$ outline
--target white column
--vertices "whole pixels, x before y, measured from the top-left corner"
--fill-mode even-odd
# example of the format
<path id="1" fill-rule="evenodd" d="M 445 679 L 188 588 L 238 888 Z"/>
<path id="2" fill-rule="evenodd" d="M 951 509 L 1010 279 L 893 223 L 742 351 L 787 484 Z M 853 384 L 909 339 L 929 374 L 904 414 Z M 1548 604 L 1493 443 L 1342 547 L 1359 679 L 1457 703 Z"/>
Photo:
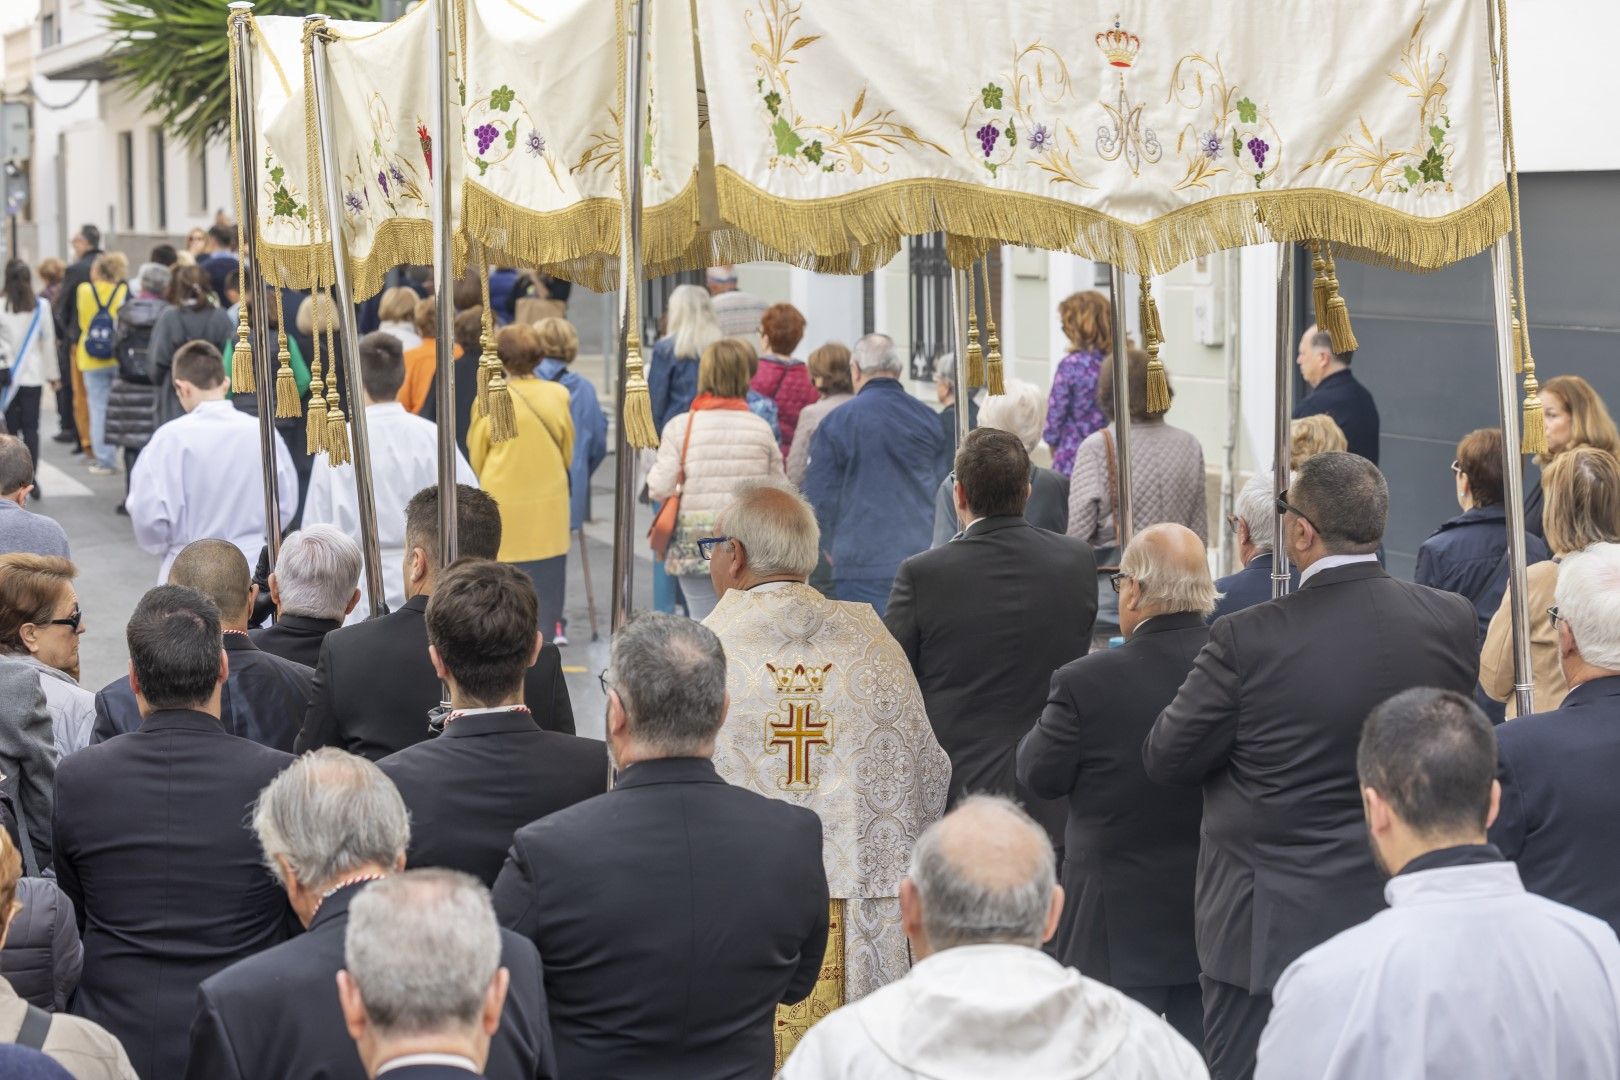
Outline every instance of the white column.
<path id="1" fill-rule="evenodd" d="M 810 352 L 829 341 L 837 341 L 852 346 L 862 333 L 863 297 L 861 276 L 821 274 L 793 267 L 789 280 L 789 301 L 807 318 L 805 336 L 795 354 L 800 359 L 807 358 Z"/>
<path id="2" fill-rule="evenodd" d="M 1277 254 L 1275 245 L 1247 246 L 1240 251 L 1240 290 L 1239 325 L 1250 331 L 1240 334 L 1239 359 L 1240 379 L 1244 388 L 1241 400 L 1241 427 L 1247 454 L 1240 456 L 1239 467 L 1251 471 L 1265 471 L 1271 468 L 1274 407 L 1275 353 L 1274 335 L 1265 331 L 1275 325 Z"/>
<path id="3" fill-rule="evenodd" d="M 1058 306 L 1063 299 L 1075 292 L 1098 288 L 1107 289 L 1107 281 L 1097 281 L 1094 262 L 1077 256 L 1053 252 L 1048 257 L 1047 311 L 1050 317 L 1048 324 L 1049 344 L 1048 352 L 1054 375 L 1058 361 L 1070 350 L 1057 313 Z"/>

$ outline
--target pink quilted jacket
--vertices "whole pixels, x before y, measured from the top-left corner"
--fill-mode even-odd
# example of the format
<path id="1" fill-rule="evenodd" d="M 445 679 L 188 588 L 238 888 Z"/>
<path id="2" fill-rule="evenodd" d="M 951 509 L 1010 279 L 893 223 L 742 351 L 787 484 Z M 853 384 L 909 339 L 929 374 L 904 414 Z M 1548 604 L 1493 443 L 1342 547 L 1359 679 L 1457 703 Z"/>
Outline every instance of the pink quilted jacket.
<path id="1" fill-rule="evenodd" d="M 809 375 L 807 364 L 800 361 L 784 361 L 775 357 L 767 356 L 761 358 L 758 369 L 752 379 L 750 388 L 774 400 L 777 406 L 781 453 L 785 456 L 790 449 L 800 413 L 803 408 L 819 400 L 820 396 Z"/>
<path id="2" fill-rule="evenodd" d="M 673 494 L 680 471 L 680 458 L 688 424 L 696 420 L 686 457 L 685 480 L 681 504 L 682 513 L 716 513 L 729 502 L 734 487 L 741 481 L 784 476 L 783 457 L 767 423 L 747 410 L 706 409 L 696 413 L 684 413 L 671 418 L 664 428 L 655 463 L 647 476 L 650 498 L 661 501 Z"/>

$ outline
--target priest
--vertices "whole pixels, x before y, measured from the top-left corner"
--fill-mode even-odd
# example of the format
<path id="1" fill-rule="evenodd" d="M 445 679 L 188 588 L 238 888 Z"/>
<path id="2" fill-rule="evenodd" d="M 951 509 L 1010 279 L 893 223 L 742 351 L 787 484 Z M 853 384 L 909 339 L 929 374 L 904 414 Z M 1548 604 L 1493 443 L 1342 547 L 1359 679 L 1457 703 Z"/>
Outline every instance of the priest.
<path id="1" fill-rule="evenodd" d="M 404 603 L 405 511 L 410 498 L 424 488 L 437 486 L 437 431 L 435 423 L 406 411 L 397 399 L 407 375 L 401 341 L 387 331 L 377 331 L 360 339 L 358 352 L 367 423 L 379 553 L 388 610 L 397 612 Z M 359 504 L 353 463 L 334 468 L 323 454 L 314 461 L 303 520 L 305 524 L 333 524 L 359 541 Z M 477 487 L 477 480 L 464 454 L 456 450 L 457 483 Z M 354 624 L 370 615 L 365 576 L 361 575 L 361 601 L 350 611 L 347 621 Z"/>
<path id="2" fill-rule="evenodd" d="M 725 647 L 730 707 L 713 756 L 719 775 L 732 784 L 814 810 L 823 820 L 824 862 L 832 904 L 827 954 L 817 988 L 805 1002 L 778 1010 L 776 1032 L 778 1067 L 811 1024 L 831 1011 L 904 976 L 910 956 L 900 920 L 899 889 L 916 839 L 944 810 L 951 767 L 926 718 L 920 689 L 903 652 L 868 604 L 829 600 L 805 582 L 817 563 L 820 537 L 813 510 L 796 492 L 766 483 L 741 485 L 716 522 L 716 536 L 700 541 L 720 602 L 705 622 Z"/>

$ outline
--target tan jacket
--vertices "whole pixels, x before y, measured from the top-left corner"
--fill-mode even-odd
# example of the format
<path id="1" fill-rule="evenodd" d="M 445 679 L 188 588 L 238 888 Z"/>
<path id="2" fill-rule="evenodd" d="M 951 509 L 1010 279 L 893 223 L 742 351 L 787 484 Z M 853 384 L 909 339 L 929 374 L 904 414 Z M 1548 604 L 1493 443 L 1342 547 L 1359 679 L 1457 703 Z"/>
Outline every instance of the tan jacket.
<path id="1" fill-rule="evenodd" d="M 139 1080 L 127 1055 L 117 1039 L 96 1023 L 80 1017 L 59 1013 L 53 1015 L 42 1049 L 43 1053 L 64 1067 L 77 1080 Z M 14 1041 L 26 1016 L 27 1004 L 4 979 L 0 979 L 0 1040 Z"/>
<path id="2" fill-rule="evenodd" d="M 1527 597 L 1534 706 L 1538 713 L 1559 708 L 1568 691 L 1560 664 L 1558 637 L 1546 610 L 1555 603 L 1558 563 L 1549 559 L 1527 567 Z M 1513 694 L 1514 665 L 1509 591 L 1505 591 L 1499 609 L 1491 619 L 1482 648 L 1479 681 L 1486 693 L 1495 700 L 1507 702 L 1506 717 L 1511 718 L 1517 715 Z"/>

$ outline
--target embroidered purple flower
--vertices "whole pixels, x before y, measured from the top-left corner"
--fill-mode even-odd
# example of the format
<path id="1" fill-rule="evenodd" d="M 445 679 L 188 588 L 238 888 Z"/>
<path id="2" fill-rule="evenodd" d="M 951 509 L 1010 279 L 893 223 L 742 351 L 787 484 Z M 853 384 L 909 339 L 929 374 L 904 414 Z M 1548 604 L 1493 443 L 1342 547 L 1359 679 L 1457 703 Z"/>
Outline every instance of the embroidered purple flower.
<path id="1" fill-rule="evenodd" d="M 1052 140 L 1051 131 L 1044 125 L 1037 125 L 1028 137 L 1027 145 L 1030 150 L 1039 152 L 1048 148 Z"/>
<path id="2" fill-rule="evenodd" d="M 358 215 L 362 213 L 364 209 L 364 204 L 359 195 L 354 192 L 350 191 L 345 193 L 344 198 L 344 202 L 347 209 L 352 215 Z"/>
<path id="3" fill-rule="evenodd" d="M 525 138 L 525 149 L 531 156 L 539 157 L 545 153 L 546 147 L 546 141 L 538 130 L 531 130 Z"/>
<path id="4" fill-rule="evenodd" d="M 380 171 L 377 175 L 377 180 L 379 188 L 385 196 L 389 194 L 388 178 L 386 172 Z"/>
<path id="5" fill-rule="evenodd" d="M 489 148 L 495 141 L 499 134 L 498 130 L 493 124 L 485 123 L 475 128 L 473 132 L 477 140 L 478 154 L 481 158 L 487 152 Z"/>
<path id="6" fill-rule="evenodd" d="M 1199 149 L 1208 159 L 1213 160 L 1219 157 L 1223 149 L 1223 141 L 1218 133 L 1210 131 L 1199 136 Z"/>
<path id="7" fill-rule="evenodd" d="M 395 164 L 390 164 L 388 170 L 391 178 L 396 184 L 403 185 L 406 179 L 401 169 Z"/>
<path id="8" fill-rule="evenodd" d="M 992 123 L 987 123 L 977 130 L 975 134 L 981 145 L 982 151 L 986 157 L 990 157 L 1001 134 L 1000 130 Z"/>

